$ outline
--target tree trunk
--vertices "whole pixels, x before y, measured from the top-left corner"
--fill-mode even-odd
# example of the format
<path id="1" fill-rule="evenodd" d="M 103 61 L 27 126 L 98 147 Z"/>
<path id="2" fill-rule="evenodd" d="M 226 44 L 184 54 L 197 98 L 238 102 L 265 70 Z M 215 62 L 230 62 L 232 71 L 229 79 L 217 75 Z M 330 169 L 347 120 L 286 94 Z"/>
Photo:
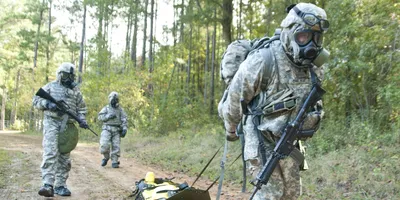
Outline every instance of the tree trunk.
<path id="1" fill-rule="evenodd" d="M 133 29 L 134 28 L 132 40 L 131 53 L 131 60 L 133 61 L 133 65 L 135 69 L 137 66 L 137 46 L 137 40 L 138 24 L 137 26 L 138 20 L 138 1 L 136 0 L 135 2 L 134 25 Z"/>
<path id="2" fill-rule="evenodd" d="M 40 33 L 41 25 L 43 19 L 43 15 L 44 11 L 45 0 L 43 0 L 40 10 L 39 16 L 39 20 L 37 29 L 35 42 L 34 49 L 34 61 L 33 59 L 34 63 L 33 68 L 36 68 L 37 64 L 38 47 Z"/>
<path id="3" fill-rule="evenodd" d="M 103 43 L 104 43 L 102 39 L 103 37 L 103 18 L 104 12 L 103 7 L 105 6 L 101 3 L 103 2 L 99 2 L 100 6 L 99 4 L 98 24 L 97 39 L 98 61 L 98 67 L 101 68 L 102 66 L 102 55 Z"/>
<path id="4" fill-rule="evenodd" d="M 180 42 L 182 43 L 184 40 L 184 24 L 181 19 L 180 26 Z M 181 11 L 180 16 L 183 17 L 184 15 L 184 0 L 182 0 L 181 3 Z"/>
<path id="5" fill-rule="evenodd" d="M 192 54 L 192 24 L 190 24 L 189 39 L 189 51 L 187 67 L 187 78 L 186 82 L 187 94 L 188 98 L 190 95 L 190 87 L 191 89 L 190 84 L 191 74 L 192 56 L 191 58 Z"/>
<path id="6" fill-rule="evenodd" d="M 216 42 L 217 26 L 215 21 L 214 24 L 214 26 L 212 42 L 212 61 L 211 68 L 212 66 L 211 73 L 211 81 L 210 85 L 211 89 L 210 100 L 210 114 L 211 116 L 214 112 L 214 80 L 215 62 Z M 216 19 L 216 9 L 214 9 L 214 16 Z"/>
<path id="7" fill-rule="evenodd" d="M 17 118 L 17 104 L 19 88 L 20 75 L 21 69 L 19 68 L 17 72 L 17 74 L 15 80 L 14 96 L 14 100 L 10 117 L 10 123 L 12 126 L 15 122 Z"/>
<path id="8" fill-rule="evenodd" d="M 152 73 L 153 71 L 153 39 L 153 32 L 154 14 L 154 0 L 151 0 L 151 9 L 150 18 L 151 16 L 150 23 L 150 27 L 149 44 L 149 73 Z"/>
<path id="9" fill-rule="evenodd" d="M 0 119 L 1 117 L 0 122 L 0 130 L 5 130 L 5 113 L 7 98 L 7 94 L 5 86 L 3 89 L 2 101 L 1 110 Z"/>
<path id="10" fill-rule="evenodd" d="M 79 65 L 78 72 L 79 70 L 79 75 L 78 82 L 81 83 L 82 81 L 83 64 L 84 44 L 85 40 L 86 22 L 86 8 L 87 8 L 85 3 L 83 3 L 84 9 L 82 25 L 82 36 L 80 46 L 80 50 Z"/>
<path id="11" fill-rule="evenodd" d="M 147 41 L 146 43 L 147 37 L 147 14 L 148 4 L 148 0 L 145 0 L 145 4 L 144 17 L 144 21 L 143 36 L 143 40 L 142 53 L 141 64 L 144 68 L 145 65 L 146 57 L 146 45 Z"/>
<path id="12" fill-rule="evenodd" d="M 46 82 L 49 82 L 48 74 L 49 74 L 50 57 L 50 48 L 49 50 L 51 35 L 51 14 L 52 0 L 49 0 L 49 4 L 48 21 L 48 34 L 47 38 L 46 53 L 46 73 L 45 78 L 46 76 Z"/>
<path id="13" fill-rule="evenodd" d="M 206 31 L 207 36 L 206 41 L 206 54 L 204 70 L 204 103 L 206 106 L 207 102 L 207 84 L 208 82 L 207 77 L 208 73 L 209 55 L 210 37 L 209 28 L 207 24 Z"/>
<path id="14" fill-rule="evenodd" d="M 253 11 L 252 4 L 254 0 L 249 0 L 248 4 L 247 8 L 248 6 L 248 10 L 247 14 L 249 15 L 253 15 Z M 249 25 L 251 26 L 249 28 L 248 26 L 249 34 L 249 38 L 252 38 L 253 20 L 252 16 L 250 19 Z"/>
<path id="15" fill-rule="evenodd" d="M 273 4 L 272 0 L 269 0 L 269 7 L 267 9 L 267 13 L 266 22 L 264 23 L 266 26 L 266 33 L 269 34 L 270 34 L 271 27 L 272 17 L 272 2 Z"/>
<path id="16" fill-rule="evenodd" d="M 243 0 L 240 0 L 239 5 L 239 10 L 238 23 L 237 38 L 237 39 L 241 39 L 243 37 L 242 34 L 242 16 Z"/>
<path id="17" fill-rule="evenodd" d="M 225 43 L 226 47 L 227 46 L 232 42 L 231 34 L 232 36 L 231 30 L 233 15 L 233 7 L 232 0 L 223 0 L 222 9 L 222 18 L 221 22 L 223 30 L 223 36 Z"/>
<path id="18" fill-rule="evenodd" d="M 176 21 L 177 9 L 175 7 L 176 0 L 173 0 L 174 11 L 173 22 L 172 34 L 173 36 L 173 46 L 176 46 L 177 40 L 177 19 Z"/>
<path id="19" fill-rule="evenodd" d="M 132 25 L 132 14 L 131 16 L 132 10 L 132 6 L 134 6 L 130 3 L 127 16 L 128 17 L 127 22 L 127 27 L 126 36 L 125 43 L 126 41 L 125 48 L 126 54 L 124 55 L 129 55 L 130 47 L 130 40 Z"/>

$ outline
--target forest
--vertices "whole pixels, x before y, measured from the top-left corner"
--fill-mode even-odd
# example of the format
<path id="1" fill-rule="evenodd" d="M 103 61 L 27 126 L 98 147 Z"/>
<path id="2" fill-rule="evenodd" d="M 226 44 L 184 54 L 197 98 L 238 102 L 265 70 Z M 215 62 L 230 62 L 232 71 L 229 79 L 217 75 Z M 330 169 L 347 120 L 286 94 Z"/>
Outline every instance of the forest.
<path id="1" fill-rule="evenodd" d="M 285 8 L 289 5 L 301 1 L 287 0 L 70 0 L 65 1 L 55 0 L 1 0 L 0 5 L 0 93 L 1 99 L 0 130 L 41 131 L 42 113 L 32 109 L 32 98 L 37 90 L 48 82 L 54 80 L 57 67 L 63 62 L 73 62 L 79 71 L 78 81 L 88 109 L 88 124 L 100 132 L 101 123 L 97 121 L 97 114 L 107 102 L 107 95 L 114 90 L 120 94 L 121 103 L 128 115 L 129 136 L 125 143 L 125 150 L 137 153 L 135 141 L 152 141 L 157 139 L 172 142 L 174 138 L 196 138 L 193 141 L 214 142 L 210 139 L 200 140 L 210 134 L 218 141 L 210 145 L 217 148 L 224 140 L 223 121 L 218 117 L 217 106 L 226 85 L 220 78 L 220 63 L 222 55 L 229 44 L 238 39 L 254 39 L 273 35 L 275 30 L 286 15 Z M 363 151 L 363 157 L 348 159 L 349 167 L 344 167 L 334 172 L 342 174 L 322 180 L 326 185 L 325 189 L 314 185 L 317 180 L 307 171 L 305 181 L 311 182 L 306 187 L 309 192 L 305 199 L 324 199 L 336 188 L 339 194 L 355 195 L 335 198 L 366 199 L 391 199 L 400 192 L 399 178 L 400 112 L 400 2 L 396 0 L 304 0 L 325 9 L 330 25 L 329 31 L 325 34 L 323 44 L 330 52 L 330 60 L 324 65 L 325 75 L 322 86 L 327 92 L 323 98 L 325 115 L 320 130 L 308 143 L 309 156 L 315 160 L 314 166 L 322 166 L 324 159 L 332 158 L 337 165 L 347 158 L 343 154 L 350 155 L 357 150 Z M 356 175 L 344 175 L 354 163 L 360 163 L 361 167 Z M 97 141 L 90 132 L 82 130 L 81 139 L 89 141 Z M 167 162 L 165 155 L 149 162 Z M 170 159 L 180 160 L 178 153 L 166 151 L 172 154 Z M 359 178 L 364 172 L 373 173 L 364 179 Z M 163 163 L 164 168 L 178 167 Z M 313 192 L 318 191 L 323 196 L 315 196 Z M 372 187 L 363 183 L 373 181 Z M 205 157 L 210 157 L 212 153 L 207 151 Z M 199 168 L 188 171 L 193 174 Z M 383 189 L 382 183 L 390 184 Z"/>

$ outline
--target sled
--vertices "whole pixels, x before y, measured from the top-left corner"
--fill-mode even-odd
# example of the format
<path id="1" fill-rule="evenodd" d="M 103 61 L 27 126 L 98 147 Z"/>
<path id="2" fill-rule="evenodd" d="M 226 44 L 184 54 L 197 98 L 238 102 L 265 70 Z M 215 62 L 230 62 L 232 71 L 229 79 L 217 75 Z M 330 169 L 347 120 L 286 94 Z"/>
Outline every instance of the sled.
<path id="1" fill-rule="evenodd" d="M 180 184 L 173 182 L 173 178 L 154 178 L 154 172 L 148 172 L 145 178 L 135 183 L 136 187 L 131 196 L 136 200 L 211 200 L 209 192 L 205 190 L 202 190 L 191 187 L 190 188 L 186 182 Z"/>

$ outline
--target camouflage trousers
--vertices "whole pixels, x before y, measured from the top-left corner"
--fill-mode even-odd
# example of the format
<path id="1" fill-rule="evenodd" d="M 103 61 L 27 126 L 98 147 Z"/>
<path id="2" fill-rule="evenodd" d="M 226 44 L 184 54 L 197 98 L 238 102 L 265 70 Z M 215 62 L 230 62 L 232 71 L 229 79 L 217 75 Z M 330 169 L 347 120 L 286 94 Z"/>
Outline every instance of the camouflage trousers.
<path id="1" fill-rule="evenodd" d="M 120 135 L 121 130 L 119 127 L 104 125 L 103 128 L 101 135 L 100 142 L 100 153 L 103 154 L 103 155 L 105 159 L 109 159 L 111 158 L 112 163 L 118 163 L 118 159 L 120 156 L 120 140 L 121 142 Z"/>
<path id="2" fill-rule="evenodd" d="M 43 148 L 43 158 L 41 166 L 42 178 L 43 184 L 47 184 L 52 185 L 56 187 L 62 186 L 66 187 L 66 181 L 69 176 L 69 172 L 71 168 L 70 153 L 63 154 L 59 152 L 58 147 L 58 134 L 60 131 L 61 125 L 61 121 L 45 115 L 43 125 L 43 140 L 42 144 Z"/>
<path id="3" fill-rule="evenodd" d="M 296 199 L 300 196 L 301 192 L 301 186 L 299 170 L 299 166 L 293 158 L 289 157 L 279 161 L 278 165 L 273 172 L 267 184 L 262 186 L 262 188 L 258 191 L 253 199 L 256 200 L 289 200 Z M 258 138 L 256 130 L 253 121 L 253 116 L 249 116 L 244 119 L 244 124 L 243 128 L 245 140 L 244 156 L 246 161 L 247 171 L 252 177 L 254 180 L 257 176 L 257 175 L 262 168 L 263 167 L 260 154 L 258 147 Z M 266 147 L 266 153 L 265 157 L 268 158 L 272 152 L 275 146 L 275 143 L 265 138 L 264 143 Z"/>

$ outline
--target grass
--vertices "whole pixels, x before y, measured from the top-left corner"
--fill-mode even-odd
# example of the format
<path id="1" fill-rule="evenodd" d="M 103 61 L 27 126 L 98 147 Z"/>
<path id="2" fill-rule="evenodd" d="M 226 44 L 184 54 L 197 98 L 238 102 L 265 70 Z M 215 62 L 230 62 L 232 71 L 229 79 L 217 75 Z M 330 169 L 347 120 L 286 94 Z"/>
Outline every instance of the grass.
<path id="1" fill-rule="evenodd" d="M 400 192 L 400 183 L 396 180 L 400 180 L 400 169 L 399 160 L 400 150 L 394 146 L 377 146 L 373 144 L 370 144 L 358 147 L 350 147 L 329 153 L 309 160 L 310 170 L 302 173 L 304 192 L 302 199 L 393 199 L 397 199 Z"/>
<path id="2" fill-rule="evenodd" d="M 381 134 L 375 138 L 362 139 L 362 144 L 357 138 L 363 135 L 353 135 L 348 139 L 340 139 L 345 142 L 339 145 L 329 144 L 324 139 L 330 129 L 326 128 L 308 142 L 308 152 L 310 156 L 307 157 L 310 169 L 301 173 L 303 184 L 302 200 L 318 199 L 397 199 L 400 192 L 400 163 L 399 159 L 400 151 L 397 132 Z M 129 156 L 134 157 L 144 164 L 160 166 L 166 170 L 182 172 L 195 177 L 206 164 L 218 148 L 223 145 L 224 136 L 222 128 L 209 125 L 200 129 L 195 128 L 183 129 L 168 135 L 142 135 L 136 131 L 123 140 L 122 148 Z M 240 159 L 225 171 L 225 179 L 228 184 L 236 184 L 239 188 L 242 180 L 242 163 Z M 203 175 L 211 180 L 217 177 L 220 171 L 220 160 L 222 156 L 223 147 Z M 229 143 L 228 166 L 240 153 L 240 142 Z M 388 143 L 388 136 L 394 141 Z M 199 130 L 208 130 L 205 133 Z M 354 129 L 349 131 L 353 133 Z M 248 189 L 252 189 L 251 185 Z"/>
<path id="3" fill-rule="evenodd" d="M 0 149 L 0 188 L 4 188 L 6 185 L 6 181 L 8 177 L 7 177 L 8 175 L 9 167 L 11 163 L 11 158 L 7 151 Z"/>
<path id="4" fill-rule="evenodd" d="M 171 171 L 182 172 L 192 176 L 197 176 L 219 148 L 221 147 L 219 152 L 202 176 L 212 180 L 219 176 L 220 162 L 223 153 L 224 137 L 224 132 L 221 128 L 209 127 L 203 127 L 208 133 L 200 133 L 196 128 L 190 129 L 182 129 L 167 136 L 149 136 L 141 135 L 137 132 L 128 136 L 122 140 L 122 144 L 123 152 L 127 152 L 129 156 L 134 157 L 141 161 L 143 164 L 160 166 L 166 170 Z M 231 177 L 230 181 L 234 183 L 240 183 L 242 178 L 240 173 L 235 173 L 242 168 L 240 159 L 226 171 L 226 176 Z M 240 153 L 241 149 L 239 142 L 229 143 L 229 150 L 227 156 L 227 165 L 230 165 Z"/>

